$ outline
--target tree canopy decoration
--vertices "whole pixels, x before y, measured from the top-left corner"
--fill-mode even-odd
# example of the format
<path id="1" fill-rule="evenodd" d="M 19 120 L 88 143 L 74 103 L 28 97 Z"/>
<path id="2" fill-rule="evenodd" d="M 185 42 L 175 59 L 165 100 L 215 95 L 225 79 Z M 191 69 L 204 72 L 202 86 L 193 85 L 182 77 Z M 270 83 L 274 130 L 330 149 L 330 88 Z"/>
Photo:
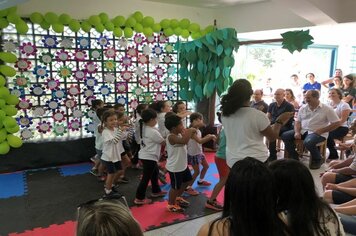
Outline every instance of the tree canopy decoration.
<path id="1" fill-rule="evenodd" d="M 307 49 L 309 45 L 313 44 L 313 40 L 314 38 L 309 34 L 309 30 L 300 30 L 298 31 L 289 31 L 282 34 L 280 35 L 283 37 L 282 48 L 286 49 L 291 53 L 292 53 L 296 50 L 300 52 L 303 49 Z"/>
<path id="2" fill-rule="evenodd" d="M 231 85 L 233 80 L 230 76 L 231 70 L 235 62 L 234 60 L 233 51 L 237 51 L 239 47 L 239 43 L 236 34 L 236 30 L 231 28 L 226 28 L 224 29 L 214 31 L 200 38 L 190 42 L 176 44 L 176 47 L 179 53 L 179 61 L 180 67 L 179 71 L 180 79 L 179 83 L 180 89 L 179 95 L 182 99 L 192 101 L 190 100 L 199 101 L 205 97 L 208 98 L 213 95 L 215 91 L 220 95 Z"/>

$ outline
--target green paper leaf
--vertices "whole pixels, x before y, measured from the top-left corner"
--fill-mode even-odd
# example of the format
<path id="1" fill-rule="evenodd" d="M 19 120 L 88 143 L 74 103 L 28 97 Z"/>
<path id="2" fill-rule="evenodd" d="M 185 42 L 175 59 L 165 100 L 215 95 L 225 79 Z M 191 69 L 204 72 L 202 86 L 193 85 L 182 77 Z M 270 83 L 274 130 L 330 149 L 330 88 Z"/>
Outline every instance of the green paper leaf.
<path id="1" fill-rule="evenodd" d="M 228 79 L 230 76 L 231 69 L 229 68 L 224 68 L 223 71 L 223 75 L 224 79 Z"/>
<path id="2" fill-rule="evenodd" d="M 189 81 L 186 79 L 180 79 L 178 83 L 181 89 L 188 89 L 189 87 Z"/>
<path id="3" fill-rule="evenodd" d="M 200 60 L 199 60 L 197 65 L 198 67 L 198 72 L 203 73 L 204 65 L 204 63 Z"/>
<path id="4" fill-rule="evenodd" d="M 214 45 L 215 43 L 211 35 L 209 34 L 208 33 L 205 37 L 207 42 L 210 43 L 207 45 Z"/>
<path id="5" fill-rule="evenodd" d="M 179 95 L 182 100 L 188 100 L 187 91 L 186 89 L 182 89 L 179 91 Z"/>
<path id="6" fill-rule="evenodd" d="M 224 47 L 220 44 L 219 44 L 216 49 L 217 55 L 220 56 L 224 50 Z"/>
<path id="7" fill-rule="evenodd" d="M 199 98 L 201 99 L 203 96 L 203 91 L 201 85 L 197 85 L 196 87 L 195 85 L 194 92 L 195 90 L 195 95 Z"/>
<path id="8" fill-rule="evenodd" d="M 233 49 L 230 47 L 227 48 L 226 49 L 225 47 L 224 52 L 226 56 L 230 56 L 232 52 Z"/>
<path id="9" fill-rule="evenodd" d="M 220 75 L 220 67 L 216 67 L 215 72 L 215 79 L 217 79 Z"/>
<path id="10" fill-rule="evenodd" d="M 195 45 L 199 48 L 202 48 L 202 42 L 199 40 L 195 40 L 193 41 Z"/>
<path id="11" fill-rule="evenodd" d="M 226 67 L 230 67 L 234 66 L 235 60 L 234 62 L 234 58 L 229 56 L 225 56 L 223 60 L 224 66 Z"/>
<path id="12" fill-rule="evenodd" d="M 289 31 L 282 34 L 280 35 L 283 37 L 282 48 L 284 48 L 288 50 L 288 51 L 292 53 L 296 50 L 300 51 L 303 49 L 307 49 L 309 45 L 313 44 L 313 37 L 309 34 L 309 30 L 305 31 L 302 30 L 298 31 Z"/>
<path id="13" fill-rule="evenodd" d="M 190 90 L 187 92 L 187 100 L 190 101 L 192 100 L 194 96 L 194 92 Z"/>

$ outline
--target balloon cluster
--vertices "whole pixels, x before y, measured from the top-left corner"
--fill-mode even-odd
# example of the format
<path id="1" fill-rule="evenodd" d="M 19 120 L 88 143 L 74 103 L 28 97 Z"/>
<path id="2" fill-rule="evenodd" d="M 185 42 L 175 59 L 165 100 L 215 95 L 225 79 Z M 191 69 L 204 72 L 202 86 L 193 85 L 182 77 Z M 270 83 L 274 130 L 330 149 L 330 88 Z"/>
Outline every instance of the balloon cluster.
<path id="1" fill-rule="evenodd" d="M 13 134 L 19 132 L 19 126 L 16 120 L 13 116 L 17 115 L 17 109 L 15 106 L 20 102 L 17 96 L 10 94 L 9 90 L 6 86 L 6 77 L 12 77 L 16 75 L 16 71 L 12 67 L 5 65 L 0 65 L 0 154 L 7 154 L 11 147 L 16 148 L 21 147 L 23 143 L 21 139 Z M 0 52 L 0 60 L 6 63 L 14 63 L 17 61 L 17 57 L 13 54 L 8 52 Z"/>

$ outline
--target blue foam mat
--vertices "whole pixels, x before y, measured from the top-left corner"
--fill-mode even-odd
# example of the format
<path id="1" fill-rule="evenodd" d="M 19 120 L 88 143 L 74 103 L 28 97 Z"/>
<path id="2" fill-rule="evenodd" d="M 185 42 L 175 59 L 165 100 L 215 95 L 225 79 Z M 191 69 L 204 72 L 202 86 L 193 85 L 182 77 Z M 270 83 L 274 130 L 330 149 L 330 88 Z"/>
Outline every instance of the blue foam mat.
<path id="1" fill-rule="evenodd" d="M 62 176 L 71 176 L 76 175 L 89 173 L 91 169 L 93 166 L 93 164 L 89 163 L 85 163 L 83 164 L 75 165 L 60 167 L 59 170 Z"/>
<path id="2" fill-rule="evenodd" d="M 24 172 L 16 172 L 18 173 L 1 174 L 0 177 L 0 199 L 14 197 L 22 196 L 25 195 L 26 191 L 26 184 Z"/>

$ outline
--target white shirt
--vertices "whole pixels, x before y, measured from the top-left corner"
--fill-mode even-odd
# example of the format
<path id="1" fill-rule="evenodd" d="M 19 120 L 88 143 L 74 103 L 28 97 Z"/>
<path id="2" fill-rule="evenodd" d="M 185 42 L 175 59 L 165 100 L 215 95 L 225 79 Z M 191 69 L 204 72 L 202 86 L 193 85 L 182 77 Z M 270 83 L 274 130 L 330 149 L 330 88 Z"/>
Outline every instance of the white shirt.
<path id="1" fill-rule="evenodd" d="M 96 129 L 97 133 L 95 137 L 95 148 L 98 150 L 102 150 L 103 148 L 103 143 L 102 134 L 98 132 L 98 128 L 100 127 L 100 124 L 99 124 Z"/>
<path id="2" fill-rule="evenodd" d="M 297 121 L 301 122 L 301 134 L 304 134 L 306 132 L 311 133 L 315 132 L 315 130 L 326 127 L 327 126 L 331 123 L 332 123 L 336 122 L 340 120 L 335 111 L 331 107 L 321 103 L 312 111 L 307 103 L 304 105 L 299 109 L 297 117 Z M 326 140 L 328 136 L 328 132 L 321 134 L 321 136 L 326 138 Z"/>
<path id="3" fill-rule="evenodd" d="M 164 139 L 156 128 L 144 125 L 143 128 L 142 140 L 145 145 L 141 144 L 141 148 L 138 155 L 139 159 L 148 160 L 152 160 L 158 162 L 160 156 L 161 144 L 164 140 Z"/>
<path id="4" fill-rule="evenodd" d="M 101 124 L 101 122 L 99 118 L 96 113 L 97 112 L 95 112 L 92 119 L 93 123 L 93 126 L 96 127 Z M 98 130 L 96 129 L 94 129 L 94 136 L 97 136 L 98 132 Z"/>
<path id="5" fill-rule="evenodd" d="M 248 107 L 242 107 L 233 114 L 227 117 L 222 115 L 222 123 L 224 127 L 226 138 L 226 158 L 228 166 L 232 167 L 236 161 L 241 160 L 247 157 L 252 157 L 263 162 L 267 161 L 268 155 L 268 150 L 266 146 L 263 141 L 264 136 L 260 132 L 264 130 L 270 125 L 270 121 L 266 114 L 256 109 Z"/>
<path id="6" fill-rule="evenodd" d="M 188 143 L 187 145 L 187 149 L 188 155 L 193 156 L 203 153 L 202 144 L 200 144 L 195 140 L 191 138 Z M 198 138 L 201 138 L 202 135 L 200 130 L 198 128 L 196 134 Z"/>
<path id="7" fill-rule="evenodd" d="M 103 143 L 103 152 L 101 158 L 102 160 L 112 162 L 116 162 L 121 161 L 121 153 L 125 151 L 122 147 L 122 139 L 117 142 L 113 141 L 119 129 L 115 128 L 113 129 L 115 130 L 110 130 L 106 128 L 105 128 L 102 133 Z"/>
<path id="8" fill-rule="evenodd" d="M 166 138 L 169 133 L 168 129 L 165 126 L 165 117 L 166 113 L 164 112 L 160 112 L 162 113 L 158 113 L 157 116 L 158 129 L 160 133 L 163 138 Z"/>
<path id="9" fill-rule="evenodd" d="M 172 145 L 167 138 L 171 135 L 175 135 L 173 134 L 169 134 L 166 139 L 166 146 L 168 158 L 167 157 L 166 169 L 171 172 L 180 172 L 184 171 L 187 167 L 187 149 L 185 144 L 176 144 Z M 177 136 L 182 137 L 180 134 Z"/>
<path id="10" fill-rule="evenodd" d="M 349 104 L 341 100 L 340 103 L 338 103 L 335 107 L 335 105 L 333 106 L 334 110 L 340 119 L 341 119 L 342 113 L 345 110 L 350 110 L 351 113 L 351 109 Z M 344 127 L 348 127 L 347 122 L 347 120 L 340 126 Z"/>
<path id="11" fill-rule="evenodd" d="M 135 132 L 135 137 L 134 135 L 137 144 L 140 144 L 141 143 L 140 132 L 140 124 L 139 119 L 140 121 L 141 117 L 138 113 L 137 116 L 137 117 L 134 124 Z"/>

